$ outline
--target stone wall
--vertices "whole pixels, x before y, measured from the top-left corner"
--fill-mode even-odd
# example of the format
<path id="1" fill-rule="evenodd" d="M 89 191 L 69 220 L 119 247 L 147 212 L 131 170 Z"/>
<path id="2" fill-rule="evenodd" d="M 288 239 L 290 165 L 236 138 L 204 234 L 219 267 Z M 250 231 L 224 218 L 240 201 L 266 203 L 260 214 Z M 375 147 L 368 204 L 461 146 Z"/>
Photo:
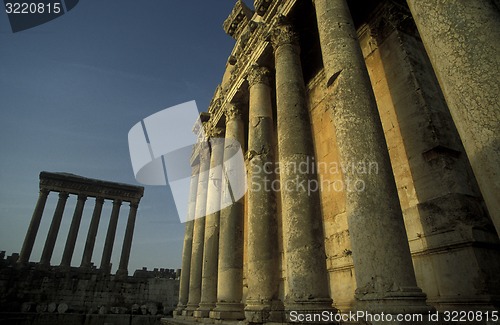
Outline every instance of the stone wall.
<path id="1" fill-rule="evenodd" d="M 0 307 L 1 319 L 9 319 L 13 317 L 22 320 L 37 319 L 43 323 L 44 320 L 74 317 L 74 321 L 89 319 L 93 319 L 91 323 L 100 324 L 107 315 L 112 318 L 118 319 L 121 314 L 127 321 L 135 315 L 144 321 L 151 321 L 141 316 L 148 316 L 155 320 L 161 315 L 169 315 L 178 303 L 179 283 L 176 273 L 171 270 L 158 270 L 148 271 L 143 269 L 135 272 L 134 276 L 118 277 L 96 270 L 84 271 L 79 268 L 73 268 L 69 271 L 56 268 L 49 270 L 41 270 L 36 268 L 37 263 L 31 263 L 32 267 L 22 268 L 15 268 L 17 255 L 0 260 Z"/>

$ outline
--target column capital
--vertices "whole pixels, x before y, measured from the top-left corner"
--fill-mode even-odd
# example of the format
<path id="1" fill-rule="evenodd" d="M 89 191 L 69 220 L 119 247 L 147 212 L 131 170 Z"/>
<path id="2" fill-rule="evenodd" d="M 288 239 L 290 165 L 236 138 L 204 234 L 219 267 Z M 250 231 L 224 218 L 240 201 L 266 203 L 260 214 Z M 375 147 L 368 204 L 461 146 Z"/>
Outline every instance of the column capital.
<path id="1" fill-rule="evenodd" d="M 220 138 L 224 136 L 225 130 L 224 128 L 220 127 L 214 127 L 209 130 L 208 135 L 211 138 Z"/>
<path id="2" fill-rule="evenodd" d="M 137 209 L 139 205 L 139 201 L 131 201 L 129 204 L 130 208 Z"/>
<path id="3" fill-rule="evenodd" d="M 69 193 L 65 192 L 59 192 L 59 198 L 62 199 L 67 199 L 69 197 Z"/>
<path id="4" fill-rule="evenodd" d="M 274 50 L 278 49 L 281 46 L 286 44 L 297 45 L 299 44 L 299 38 L 292 25 L 288 23 L 284 22 L 284 18 L 279 18 L 277 23 L 275 27 L 271 30 L 270 35 L 270 40 Z"/>
<path id="5" fill-rule="evenodd" d="M 40 187 L 39 193 L 42 195 L 46 196 L 50 193 L 50 189 L 49 189 L 45 187 Z"/>
<path id="6" fill-rule="evenodd" d="M 226 119 L 226 123 L 231 120 L 238 118 L 242 119 L 242 111 L 241 107 L 239 103 L 234 103 L 236 104 L 231 104 L 227 106 L 226 107 L 225 111 L 224 111 Z"/>
<path id="7" fill-rule="evenodd" d="M 247 76 L 247 79 L 250 87 L 251 87 L 256 84 L 261 84 L 270 85 L 269 78 L 269 76 L 268 78 L 270 72 L 268 68 L 255 64 L 256 65 L 252 65 Z"/>
<path id="8" fill-rule="evenodd" d="M 120 199 L 116 199 L 113 201 L 113 205 L 116 205 L 121 206 L 122 204 L 122 200 Z"/>
<path id="9" fill-rule="evenodd" d="M 86 201 L 87 199 L 87 195 L 83 194 L 79 194 L 78 197 L 78 201 Z"/>
<path id="10" fill-rule="evenodd" d="M 96 197 L 95 199 L 96 203 L 103 204 L 105 200 L 103 197 Z"/>

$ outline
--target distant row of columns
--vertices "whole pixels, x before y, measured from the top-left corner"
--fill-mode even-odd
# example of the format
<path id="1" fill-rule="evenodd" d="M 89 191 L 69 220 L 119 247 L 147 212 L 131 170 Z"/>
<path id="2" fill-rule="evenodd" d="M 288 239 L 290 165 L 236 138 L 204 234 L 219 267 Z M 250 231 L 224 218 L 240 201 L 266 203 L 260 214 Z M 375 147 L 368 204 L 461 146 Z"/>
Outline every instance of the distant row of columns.
<path id="1" fill-rule="evenodd" d="M 128 266 L 139 199 L 131 200 L 125 197 L 122 199 L 113 198 L 113 207 L 105 241 L 100 267 L 104 272 L 109 273 L 111 269 L 111 259 L 115 238 L 121 204 L 125 200 L 129 200 L 130 204 L 130 208 L 128 218 L 117 275 L 128 275 Z M 49 268 L 67 200 L 71 193 L 64 191 L 60 191 L 57 204 L 44 245 L 40 261 L 38 267 L 44 269 Z M 20 265 L 26 265 L 29 261 L 41 221 L 46 202 L 51 189 L 41 186 L 40 193 L 21 251 L 18 263 Z M 71 267 L 71 263 L 85 205 L 88 195 L 84 194 L 77 194 L 77 201 L 64 249 L 60 267 L 68 269 Z M 95 204 L 87 236 L 80 267 L 87 270 L 91 269 L 92 261 L 91 263 L 93 253 L 102 210 L 106 198 L 100 197 L 95 197 Z"/>

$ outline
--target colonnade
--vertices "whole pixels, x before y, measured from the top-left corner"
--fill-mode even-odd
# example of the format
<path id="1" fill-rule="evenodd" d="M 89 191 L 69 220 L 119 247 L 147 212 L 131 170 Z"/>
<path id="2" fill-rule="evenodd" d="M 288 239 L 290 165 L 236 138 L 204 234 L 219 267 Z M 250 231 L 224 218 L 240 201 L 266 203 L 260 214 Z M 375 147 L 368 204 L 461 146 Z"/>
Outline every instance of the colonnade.
<path id="1" fill-rule="evenodd" d="M 313 138 L 302 66 L 300 41 L 294 25 L 286 18 L 295 1 L 278 1 L 281 6 L 258 6 L 259 24 L 251 24 L 239 1 L 225 25 L 229 34 L 239 40 L 246 33 L 254 33 L 252 47 L 232 69 L 230 78 L 221 97 L 209 110 L 211 117 L 204 125 L 207 137 L 201 141 L 194 160 L 188 220 L 185 233 L 179 303 L 174 315 L 180 318 L 244 319 L 253 323 L 281 321 L 284 310 L 335 311 L 329 290 L 319 192 L 299 185 L 315 181 L 317 176 L 314 172 L 301 172 L 292 166 L 309 165 L 314 158 Z M 357 309 L 390 313 L 427 313 L 431 308 L 426 303 L 426 296 L 417 285 L 404 223 L 384 134 L 371 84 L 348 5 L 346 0 L 313 0 L 329 102 L 325 105 L 332 111 L 340 163 L 346 166 L 361 162 L 376 163 L 379 171 L 376 176 L 347 168 L 344 177 L 365 184 L 364 191 L 347 191 L 345 204 L 357 287 L 355 294 Z M 224 176 L 199 172 L 214 169 L 234 155 L 233 141 L 222 150 L 219 146 L 209 146 L 210 139 L 219 137 L 221 125 L 225 128 L 225 140 L 234 139 L 246 152 L 248 188 L 246 198 L 207 216 L 204 211 L 221 202 L 221 191 L 212 190 L 218 180 L 222 185 L 222 195 L 230 190 L 230 184 L 224 183 Z M 479 184 L 482 189 L 493 189 L 499 178 L 491 164 L 489 169 L 477 172 L 496 177 Z M 276 178 L 281 184 L 281 191 L 265 190 Z M 492 153 L 485 162 L 490 165 L 499 155 Z M 411 10 L 420 11 L 420 6 L 409 0 Z M 477 109 L 498 105 L 487 101 Z M 275 10 L 273 20 L 266 15 L 266 10 Z M 280 237 L 283 245 L 283 256 L 279 255 Z M 437 15 L 451 15 L 451 11 L 442 11 Z M 442 60 L 436 57 L 436 65 L 442 65 Z M 429 39 L 427 46 L 433 46 L 434 39 Z M 275 165 L 280 165 L 279 174 L 275 173 Z M 286 271 L 281 280 L 280 267 Z M 280 280 L 286 284 L 279 289 Z M 497 189 L 491 192 L 498 197 Z M 245 251 L 246 269 L 243 263 Z M 443 71 L 442 79 L 448 78 Z M 497 123 L 493 128 L 500 131 Z M 491 214 L 496 223 L 494 210 Z"/>
<path id="2" fill-rule="evenodd" d="M 130 207 L 117 275 L 124 276 L 128 275 L 128 266 L 138 205 L 144 192 L 144 187 L 109 182 L 81 177 L 72 174 L 40 172 L 40 193 L 19 257 L 18 264 L 25 265 L 29 262 L 37 235 L 48 196 L 52 192 L 58 193 L 59 198 L 49 228 L 38 267 L 44 269 L 49 269 L 51 261 L 68 197 L 72 195 L 77 195 L 77 201 L 67 237 L 60 265 L 61 268 L 70 269 L 85 205 L 88 198 L 94 198 L 95 203 L 82 258 L 80 268 L 86 270 L 90 270 L 92 263 L 92 257 L 103 206 L 106 200 L 112 201 L 113 207 L 108 227 L 100 265 L 100 269 L 108 274 L 111 270 L 111 260 L 120 210 L 123 202 L 129 202 Z"/>

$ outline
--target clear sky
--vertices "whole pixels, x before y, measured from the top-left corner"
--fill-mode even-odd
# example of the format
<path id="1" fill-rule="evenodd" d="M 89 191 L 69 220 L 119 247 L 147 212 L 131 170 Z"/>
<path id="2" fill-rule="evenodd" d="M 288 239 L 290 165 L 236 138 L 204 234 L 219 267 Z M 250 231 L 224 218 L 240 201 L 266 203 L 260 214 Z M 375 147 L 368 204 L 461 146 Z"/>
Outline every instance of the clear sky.
<path id="1" fill-rule="evenodd" d="M 133 125 L 155 112 L 191 100 L 196 100 L 200 110 L 206 110 L 217 85 L 221 80 L 226 61 L 235 41 L 223 32 L 222 24 L 234 5 L 235 0 L 114 0 L 98 1 L 82 0 L 73 10 L 50 22 L 18 33 L 12 33 L 5 12 L 0 13 L 0 249 L 11 253 L 20 251 L 38 196 L 38 176 L 40 171 L 67 172 L 92 178 L 135 184 L 128 148 L 127 133 Z M 168 188 L 145 186 L 145 195 L 139 207 L 128 273 L 140 267 L 180 268 L 184 226 L 180 222 Z M 52 192 L 49 197 L 30 261 L 39 261 L 58 195 Z M 68 200 L 51 264 L 59 264 L 76 201 L 74 196 Z M 73 266 L 79 266 L 94 204 L 94 199 L 89 199 L 86 205 L 72 262 Z M 111 201 L 104 206 L 92 262 L 99 265 L 111 209 Z M 129 206 L 123 206 L 112 256 L 113 270 L 117 268 Z"/>

